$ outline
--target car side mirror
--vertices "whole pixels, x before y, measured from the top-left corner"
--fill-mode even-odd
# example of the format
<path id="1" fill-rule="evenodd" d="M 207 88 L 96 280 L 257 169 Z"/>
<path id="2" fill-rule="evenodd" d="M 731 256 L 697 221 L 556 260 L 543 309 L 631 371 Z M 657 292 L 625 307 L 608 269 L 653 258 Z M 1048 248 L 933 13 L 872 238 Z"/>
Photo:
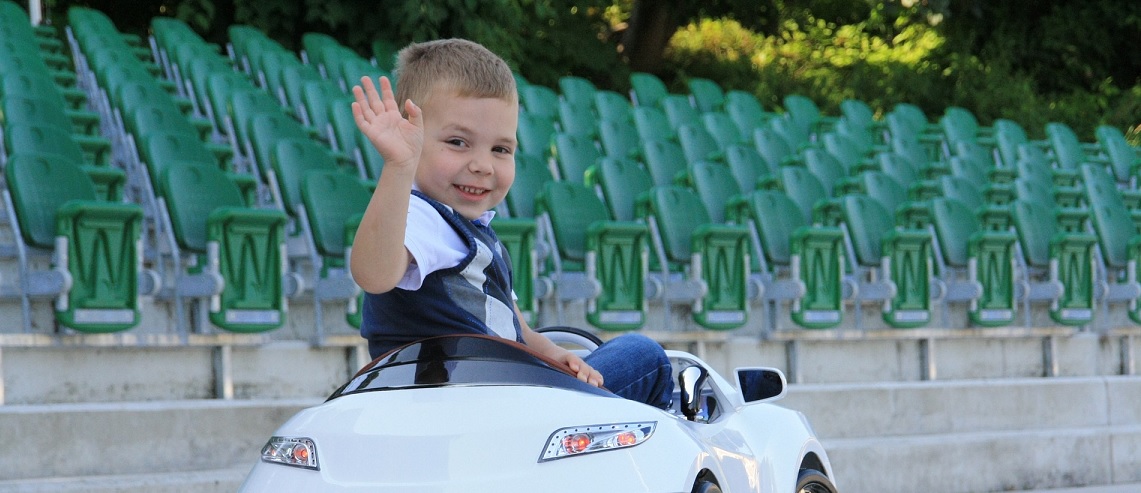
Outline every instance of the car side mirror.
<path id="1" fill-rule="evenodd" d="M 703 367 L 696 365 L 691 365 L 680 371 L 678 375 L 678 381 L 680 389 L 681 407 L 682 412 L 688 420 L 695 421 L 701 409 L 701 400 L 700 391 L 708 377 L 708 373 Z"/>
<path id="2" fill-rule="evenodd" d="M 779 369 L 759 367 L 761 368 L 740 368 L 736 369 L 738 387 L 745 402 L 772 401 L 783 397 L 787 391 L 787 381 L 783 373 Z"/>

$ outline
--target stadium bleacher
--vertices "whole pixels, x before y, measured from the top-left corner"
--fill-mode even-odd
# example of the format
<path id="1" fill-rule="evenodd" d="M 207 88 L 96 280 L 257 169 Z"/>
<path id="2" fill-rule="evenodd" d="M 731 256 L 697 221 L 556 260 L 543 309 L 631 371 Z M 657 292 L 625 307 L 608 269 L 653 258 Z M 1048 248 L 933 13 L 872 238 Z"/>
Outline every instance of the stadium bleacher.
<path id="1" fill-rule="evenodd" d="M 782 108 L 763 108 L 756 95 L 692 76 L 674 93 L 654 74 L 634 73 L 627 95 L 568 74 L 553 87 L 534 85 L 518 74 L 521 104 L 516 180 L 492 224 L 511 253 L 520 309 L 531 324 L 587 327 L 605 338 L 624 331 L 642 331 L 669 347 L 692 350 L 724 366 L 781 366 L 792 382 L 840 383 L 1073 375 L 1100 389 L 1092 376 L 1133 375 L 1141 332 L 1141 189 L 1141 152 L 1117 128 L 1102 126 L 1088 143 L 1057 121 L 1040 129 L 1047 139 L 1033 142 L 1020 122 L 1000 119 L 987 128 L 966 108 L 948 107 L 938 116 L 903 102 L 879 113 L 862 100 L 845 100 L 838 115 L 824 114 L 811 98 L 786 94 Z M 208 421 L 262 431 L 339 383 L 367 359 L 359 333 L 361 292 L 346 269 L 353 236 L 384 160 L 354 126 L 348 91 L 360 78 L 391 74 L 394 45 L 379 42 L 367 58 L 324 33 L 307 33 L 295 53 L 248 24 L 228 26 L 226 44 L 212 44 L 177 18 L 154 17 L 148 38 L 125 34 L 98 9 L 73 6 L 60 27 L 32 27 L 24 10 L 10 0 L 0 0 L 0 148 L 5 213 L 0 218 L 0 315 L 11 321 L 1 328 L 0 405 L 284 397 L 285 403 L 251 405 L 241 419 L 229 414 Z M 221 469 L 229 486 L 252 444 L 235 445 L 201 467 Z M 871 400 L 879 389 L 812 389 L 800 398 L 825 400 L 839 392 Z M 102 469 L 32 463 L 28 468 L 79 477 Z M 59 382 L 58 366 L 74 368 L 92 381 Z M 149 472 L 150 459 L 116 469 L 112 473 Z M 164 470 L 183 471 L 182 459 L 164 454 Z M 1116 434 L 1136 441 L 1138 420 L 1121 419 L 1130 429 Z M 856 456 L 864 444 L 850 441 L 837 448 Z M 177 416 L 194 414 L 173 403 Z"/>
<path id="2" fill-rule="evenodd" d="M 901 102 L 879 118 L 862 100 L 846 100 L 839 115 L 824 115 L 810 98 L 789 93 L 778 111 L 763 109 L 754 96 L 699 77 L 686 80 L 687 93 L 672 93 L 654 74 L 634 73 L 628 98 L 571 75 L 550 88 L 520 80 L 520 162 L 537 162 L 550 172 L 508 195 L 501 229 L 517 252 L 532 289 L 522 297 L 537 322 L 565 323 L 564 301 L 577 298 L 596 317 L 600 301 L 630 298 L 609 281 L 606 289 L 571 289 L 562 268 L 565 243 L 598 246 L 553 227 L 534 207 L 546 181 L 582 183 L 602 202 L 606 221 L 639 221 L 653 233 L 644 244 L 648 274 L 632 286 L 649 286 L 636 304 L 640 325 L 619 324 L 623 330 L 641 329 L 648 318 L 666 322 L 672 332 L 697 332 L 716 326 L 704 313 L 721 313 L 720 302 L 732 305 L 733 328 L 753 333 L 833 327 L 865 328 L 864 307 L 880 315 L 883 328 L 946 325 L 961 305 L 971 326 L 1038 326 L 1031 312 L 1040 301 L 1057 325 L 1083 326 L 1139 312 L 1133 241 L 1139 221 L 1126 205 L 1135 203 L 1138 153 L 1116 128 L 1100 128 L 1095 142 L 1081 142 L 1066 125 L 1054 121 L 1042 129 L 1049 139 L 1032 143 L 1021 125 L 1006 119 L 984 128 L 968 109 L 952 106 L 932 120 L 914 105 Z M 346 90 L 360 78 L 390 73 L 324 34 L 307 33 L 300 52 L 292 52 L 250 25 L 230 25 L 226 47 L 210 44 L 178 19 L 156 17 L 148 41 L 122 33 L 98 10 L 76 6 L 68 11 L 67 46 L 16 21 L 2 49 L 4 156 L 55 152 L 87 172 L 101 199 L 144 207 L 143 265 L 160 275 L 152 299 L 175 306 L 191 303 L 197 314 L 176 324 L 183 333 L 222 331 L 274 330 L 284 324 L 289 299 L 318 311 L 315 334 L 327 330 L 322 301 L 346 300 L 344 332 L 352 332 L 357 290 L 322 286 L 331 270 L 343 269 L 343 225 L 321 221 L 342 221 L 351 211 L 298 214 L 320 206 L 301 203 L 311 173 L 324 176 L 324 183 L 368 191 L 384 163 L 353 127 Z M 214 206 L 284 213 L 283 255 L 261 251 L 252 265 L 217 270 L 218 261 L 241 258 L 233 239 L 208 238 L 184 222 L 211 206 L 171 202 L 193 200 L 191 192 L 168 190 L 169 174 L 179 175 L 187 167 L 199 180 L 227 177 L 226 194 Z M 799 227 L 843 232 L 841 249 L 822 239 L 809 263 L 786 261 Z M 753 229 L 744 245 L 694 252 L 692 231 Z M 781 208 L 788 198 L 806 220 L 779 225 L 765 217 L 763 204 Z M 971 238 L 993 232 L 1017 238 L 992 252 Z M 608 170 L 618 165 L 641 168 L 651 182 L 620 183 L 629 172 Z M 687 294 L 671 294 L 661 273 L 688 278 Z M 252 274 L 280 258 L 280 272 L 271 279 Z M 1052 238 L 1059 227 L 1069 240 Z M 262 237 L 277 238 L 273 225 Z M 1082 181 L 1096 175 L 1097 187 Z"/>

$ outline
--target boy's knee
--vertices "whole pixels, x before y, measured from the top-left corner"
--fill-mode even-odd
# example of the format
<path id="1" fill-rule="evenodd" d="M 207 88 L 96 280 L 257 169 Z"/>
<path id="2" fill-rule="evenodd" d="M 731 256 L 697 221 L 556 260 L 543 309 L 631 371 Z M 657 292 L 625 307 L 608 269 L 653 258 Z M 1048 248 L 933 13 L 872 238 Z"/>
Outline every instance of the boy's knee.
<path id="1" fill-rule="evenodd" d="M 666 357 L 663 347 L 659 343 L 644 335 L 635 333 L 628 333 L 617 337 L 611 340 L 610 343 L 618 343 L 624 352 L 646 356 L 652 355 L 656 359 L 658 364 L 668 364 L 668 357 Z"/>

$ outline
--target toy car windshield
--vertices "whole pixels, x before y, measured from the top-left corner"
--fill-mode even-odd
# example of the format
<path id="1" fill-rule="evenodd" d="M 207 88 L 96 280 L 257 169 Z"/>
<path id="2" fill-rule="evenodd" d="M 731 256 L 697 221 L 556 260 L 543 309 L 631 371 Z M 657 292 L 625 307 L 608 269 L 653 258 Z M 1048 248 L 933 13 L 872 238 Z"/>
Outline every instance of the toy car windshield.
<path id="1" fill-rule="evenodd" d="M 526 351 L 491 338 L 455 336 L 430 338 L 404 346 L 375 362 L 331 395 L 329 400 L 343 396 L 363 392 L 450 386 L 501 385 L 544 386 L 572 390 L 613 397 L 614 394 L 587 384 L 553 367 Z"/>

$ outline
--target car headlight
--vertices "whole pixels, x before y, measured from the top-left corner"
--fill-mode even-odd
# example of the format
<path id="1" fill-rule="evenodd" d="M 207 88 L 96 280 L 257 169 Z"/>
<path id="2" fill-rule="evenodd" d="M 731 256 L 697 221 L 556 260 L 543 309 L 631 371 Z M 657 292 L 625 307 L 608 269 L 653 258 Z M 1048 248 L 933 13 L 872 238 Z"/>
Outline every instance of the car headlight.
<path id="1" fill-rule="evenodd" d="M 303 437 L 289 437 L 275 436 L 270 438 L 261 451 L 261 457 L 262 461 L 315 470 L 319 470 L 319 465 L 317 451 L 315 443 L 312 439 Z"/>
<path id="2" fill-rule="evenodd" d="M 644 442 L 651 437 L 656 428 L 656 422 L 644 422 L 640 423 L 623 423 L 570 427 L 560 429 L 551 434 L 541 455 L 538 462 L 543 462 L 568 457 L 635 446 Z"/>

